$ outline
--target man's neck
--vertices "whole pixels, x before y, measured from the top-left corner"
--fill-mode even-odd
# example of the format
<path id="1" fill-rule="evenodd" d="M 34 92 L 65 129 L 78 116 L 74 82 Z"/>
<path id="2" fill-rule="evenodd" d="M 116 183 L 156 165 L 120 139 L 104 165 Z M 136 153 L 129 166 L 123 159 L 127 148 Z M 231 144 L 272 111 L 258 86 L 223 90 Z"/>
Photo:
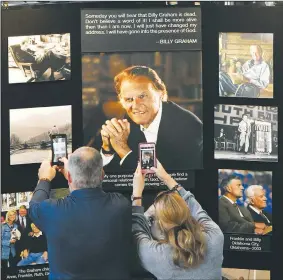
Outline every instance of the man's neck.
<path id="1" fill-rule="evenodd" d="M 251 205 L 249 206 L 253 208 L 261 213 L 262 211 L 263 210 L 259 208 L 254 205 Z"/>
<path id="2" fill-rule="evenodd" d="M 262 59 L 258 59 L 260 60 L 254 60 L 254 64 L 258 65 L 259 64 L 262 62 Z"/>
<path id="3" fill-rule="evenodd" d="M 235 203 L 237 199 L 238 198 L 234 196 L 230 193 L 227 193 L 224 195 Z"/>

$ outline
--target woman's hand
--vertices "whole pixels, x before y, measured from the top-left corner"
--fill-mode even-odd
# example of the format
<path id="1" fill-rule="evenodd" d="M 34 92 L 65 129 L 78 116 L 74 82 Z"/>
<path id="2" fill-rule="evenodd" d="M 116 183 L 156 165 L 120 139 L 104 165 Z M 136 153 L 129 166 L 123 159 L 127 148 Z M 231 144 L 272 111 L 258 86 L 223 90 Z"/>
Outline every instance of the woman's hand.
<path id="1" fill-rule="evenodd" d="M 170 175 L 166 172 L 161 163 L 157 160 L 157 168 L 153 167 L 151 167 L 151 170 L 153 170 L 158 178 L 162 181 L 164 182 L 169 176 L 170 178 Z"/>
<path id="2" fill-rule="evenodd" d="M 139 162 L 138 165 L 134 175 L 133 182 L 133 196 L 138 197 L 142 196 L 143 190 L 144 190 L 145 180 L 145 174 L 143 174 L 141 169 L 141 165 Z"/>
<path id="3" fill-rule="evenodd" d="M 158 178 L 162 181 L 167 185 L 169 189 L 172 189 L 175 185 L 176 187 L 177 183 L 166 171 L 163 167 L 161 163 L 157 160 L 157 168 L 153 167 L 151 167 L 151 170 L 153 170 Z"/>

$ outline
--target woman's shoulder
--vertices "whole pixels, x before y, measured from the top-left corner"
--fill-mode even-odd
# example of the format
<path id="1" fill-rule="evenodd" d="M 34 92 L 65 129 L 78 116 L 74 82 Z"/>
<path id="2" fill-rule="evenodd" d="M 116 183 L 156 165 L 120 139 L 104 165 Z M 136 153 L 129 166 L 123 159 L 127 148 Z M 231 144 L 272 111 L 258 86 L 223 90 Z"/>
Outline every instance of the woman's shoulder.
<path id="1" fill-rule="evenodd" d="M 219 252 L 223 252 L 224 238 L 224 236 L 221 230 L 217 228 L 214 229 L 214 230 L 205 233 L 206 237 L 208 252 L 210 252 L 210 254 L 218 254 Z"/>
<path id="2" fill-rule="evenodd" d="M 9 227 L 7 223 L 6 222 L 1 225 L 2 226 L 2 230 L 4 230 L 5 228 L 5 230 L 10 228 Z"/>

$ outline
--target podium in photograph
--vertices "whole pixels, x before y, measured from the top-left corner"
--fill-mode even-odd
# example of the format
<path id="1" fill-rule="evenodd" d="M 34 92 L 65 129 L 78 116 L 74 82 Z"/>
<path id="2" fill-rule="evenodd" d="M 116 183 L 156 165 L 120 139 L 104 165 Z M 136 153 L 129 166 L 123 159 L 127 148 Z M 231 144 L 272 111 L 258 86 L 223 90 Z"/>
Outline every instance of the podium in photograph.
<path id="1" fill-rule="evenodd" d="M 261 154 L 270 155 L 272 151 L 272 126 L 271 122 L 264 121 L 260 120 L 256 120 L 252 126 L 252 153 L 257 154 Z"/>

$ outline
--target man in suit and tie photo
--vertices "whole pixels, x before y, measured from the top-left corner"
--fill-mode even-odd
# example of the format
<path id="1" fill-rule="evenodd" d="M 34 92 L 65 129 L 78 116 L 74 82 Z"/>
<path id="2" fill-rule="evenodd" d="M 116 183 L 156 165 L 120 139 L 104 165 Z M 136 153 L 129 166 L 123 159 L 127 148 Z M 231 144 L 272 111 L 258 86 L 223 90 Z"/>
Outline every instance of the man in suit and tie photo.
<path id="1" fill-rule="evenodd" d="M 234 175 L 229 175 L 228 177 L 223 179 L 220 185 L 223 194 L 219 200 L 219 225 L 221 229 L 224 233 L 248 233 L 263 234 L 265 227 L 265 223 L 255 223 L 248 209 L 243 206 L 237 204 L 237 200 L 243 196 L 243 189 L 242 182 L 240 178 Z"/>
<path id="2" fill-rule="evenodd" d="M 202 169 L 202 123 L 198 117 L 191 112 L 168 100 L 168 96 L 166 86 L 154 70 L 145 66 L 132 66 L 119 73 L 114 79 L 115 87 L 120 102 L 128 115 L 122 120 L 114 118 L 106 121 L 101 130 L 102 142 L 100 146 L 105 171 L 117 171 L 121 168 L 123 170 L 133 170 L 139 158 L 138 147 L 139 143 L 148 142 L 152 142 L 156 143 L 156 155 L 166 170 Z"/>
<path id="3" fill-rule="evenodd" d="M 221 128 L 219 134 L 218 140 L 221 141 L 225 141 L 226 139 L 226 135 L 223 128 Z"/>
<path id="4" fill-rule="evenodd" d="M 239 122 L 238 130 L 240 133 L 239 140 L 240 138 L 239 150 L 237 151 L 241 152 L 244 146 L 244 150 L 245 154 L 247 154 L 249 149 L 249 144 L 251 132 L 251 124 L 255 121 L 253 120 L 248 118 L 248 115 L 244 114 L 240 123 Z"/>
<path id="5" fill-rule="evenodd" d="M 266 200 L 267 202 L 267 199 L 263 187 L 259 185 L 251 185 L 245 190 L 245 194 L 247 198 L 248 205 L 247 208 L 250 212 L 254 221 L 255 222 L 259 223 L 263 223 L 268 226 L 272 226 L 272 216 L 266 211 L 264 211 L 267 205 Z"/>
<path id="6" fill-rule="evenodd" d="M 27 209 L 25 205 L 21 205 L 19 208 L 18 213 L 18 219 L 16 222 L 18 226 L 18 230 L 19 230 L 21 234 L 21 238 L 16 245 L 17 255 L 17 257 L 19 257 L 21 252 L 25 249 L 26 244 L 29 234 L 32 234 L 31 221 L 28 215 L 27 214 Z"/>
<path id="7" fill-rule="evenodd" d="M 142 159 L 141 168 L 144 169 L 149 169 L 154 166 L 153 153 L 148 151 L 143 151 L 142 155 Z"/>

